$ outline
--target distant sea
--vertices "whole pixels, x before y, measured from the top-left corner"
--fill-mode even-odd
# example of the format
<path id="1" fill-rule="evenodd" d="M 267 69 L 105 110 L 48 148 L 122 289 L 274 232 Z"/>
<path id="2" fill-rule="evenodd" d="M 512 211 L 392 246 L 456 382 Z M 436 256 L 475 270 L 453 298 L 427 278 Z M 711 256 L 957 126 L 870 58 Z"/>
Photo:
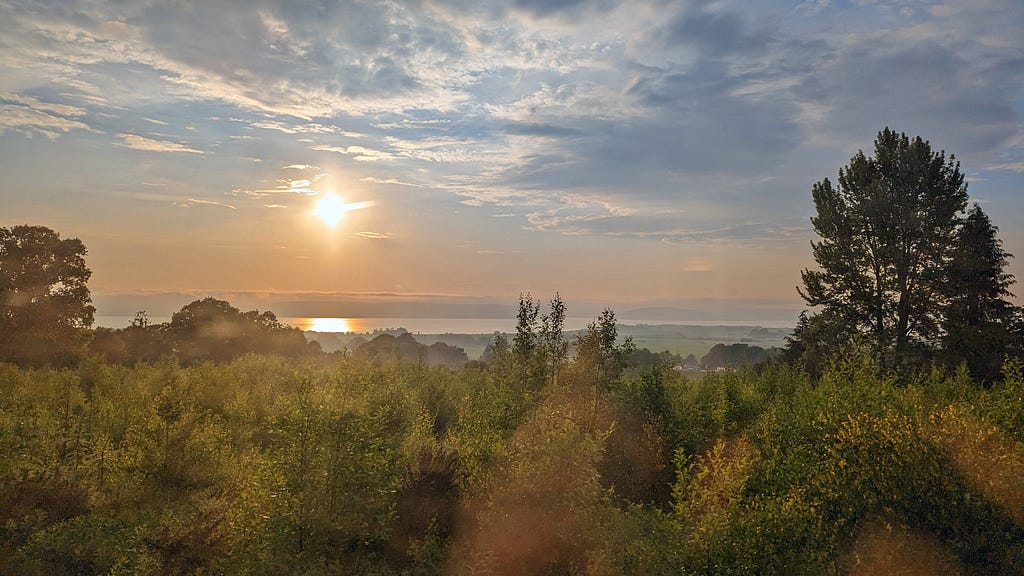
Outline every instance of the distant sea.
<path id="1" fill-rule="evenodd" d="M 490 334 L 496 332 L 511 333 L 515 331 L 516 319 L 500 318 L 328 318 L 278 317 L 279 322 L 297 327 L 304 331 L 371 333 L 375 331 L 402 328 L 414 334 Z M 768 328 L 794 328 L 797 319 L 789 320 L 673 320 L 669 321 L 633 320 L 624 318 L 617 321 L 621 325 L 680 325 L 703 326 L 758 326 Z M 99 315 L 95 317 L 95 326 L 113 328 L 124 328 L 130 324 L 135 316 L 109 316 Z M 564 329 L 570 331 L 584 329 L 594 318 L 566 318 Z M 155 316 L 150 318 L 151 323 L 167 322 L 170 318 Z"/>

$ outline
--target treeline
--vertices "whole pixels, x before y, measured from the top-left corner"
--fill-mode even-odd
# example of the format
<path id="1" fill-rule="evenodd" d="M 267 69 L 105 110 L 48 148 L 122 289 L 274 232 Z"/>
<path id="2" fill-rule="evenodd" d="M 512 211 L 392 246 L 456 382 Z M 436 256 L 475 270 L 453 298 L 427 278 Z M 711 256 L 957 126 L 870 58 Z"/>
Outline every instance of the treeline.
<path id="1" fill-rule="evenodd" d="M 10 362 L 23 367 L 74 366 L 91 353 L 114 363 L 156 362 L 167 357 L 186 364 L 208 361 L 227 361 L 248 353 L 269 354 L 298 357 L 321 352 L 318 343 L 308 343 L 300 330 L 280 323 L 271 311 L 241 311 L 222 299 L 206 298 L 189 303 L 164 323 L 152 324 L 144 312 L 139 312 L 129 326 L 121 329 L 99 328 L 91 330 L 95 311 L 87 284 L 92 272 L 85 263 L 86 248 L 79 239 L 62 239 L 58 233 L 46 227 L 23 225 L 0 229 L 0 362 Z"/>
<path id="2" fill-rule="evenodd" d="M 356 356 L 364 357 L 370 359 L 384 360 L 391 359 L 400 361 L 424 363 L 428 366 L 444 366 L 451 369 L 460 368 L 470 361 L 464 349 L 441 342 L 434 342 L 428 346 L 416 341 L 412 334 L 405 332 L 401 332 L 396 336 L 386 333 L 379 334 L 368 342 L 364 342 L 354 347 L 353 352 Z"/>
<path id="3" fill-rule="evenodd" d="M 320 353 L 318 342 L 308 342 L 301 330 L 280 323 L 273 312 L 241 311 L 226 301 L 208 297 L 186 305 L 165 323 L 152 324 L 144 312 L 139 312 L 129 326 L 122 329 L 98 328 L 92 331 L 86 350 L 91 353 L 100 355 L 108 362 L 127 364 L 139 362 L 155 362 L 168 356 L 186 365 L 206 361 L 223 362 L 251 353 L 298 357 Z"/>

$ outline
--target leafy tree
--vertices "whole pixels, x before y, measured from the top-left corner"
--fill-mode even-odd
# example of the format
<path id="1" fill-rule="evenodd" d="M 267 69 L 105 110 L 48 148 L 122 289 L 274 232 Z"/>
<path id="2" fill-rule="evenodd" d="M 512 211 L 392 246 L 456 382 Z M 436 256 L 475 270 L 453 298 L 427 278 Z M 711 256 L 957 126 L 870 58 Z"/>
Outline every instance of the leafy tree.
<path id="1" fill-rule="evenodd" d="M 208 297 L 188 304 L 174 314 L 165 329 L 174 345 L 180 359 L 187 363 L 209 360 L 224 361 L 249 353 L 280 354 L 290 356 L 300 356 L 319 349 L 318 345 L 307 343 L 301 330 L 280 324 L 272 312 L 249 311 L 244 313 L 222 300 Z"/>
<path id="2" fill-rule="evenodd" d="M 560 366 L 564 361 L 568 352 L 568 345 L 563 335 L 563 329 L 566 310 L 565 304 L 557 292 L 550 302 L 550 312 L 541 318 L 541 328 L 540 341 L 550 365 L 551 372 L 556 375 Z"/>
<path id="3" fill-rule="evenodd" d="M 751 366 L 771 359 L 778 350 L 767 350 L 758 346 L 753 346 L 743 343 L 727 344 L 718 343 L 701 359 L 701 363 L 705 369 L 713 369 L 723 367 L 737 368 L 743 366 Z"/>
<path id="4" fill-rule="evenodd" d="M 124 342 L 129 361 L 155 362 L 164 357 L 171 355 L 174 347 L 169 337 L 166 324 L 153 324 L 145 311 L 139 311 L 128 326 L 120 331 L 120 335 Z"/>
<path id="5" fill-rule="evenodd" d="M 508 340 L 504 333 L 495 332 L 488 343 L 481 355 L 481 361 L 485 363 L 490 363 L 500 358 L 503 358 L 508 355 L 510 349 Z"/>
<path id="6" fill-rule="evenodd" d="M 781 361 L 802 368 L 813 381 L 820 379 L 829 363 L 844 356 L 844 352 L 856 348 L 852 345 L 856 335 L 851 327 L 837 320 L 828 312 L 810 315 L 804 310 L 799 316 L 797 325 L 792 335 L 786 337 L 787 343 L 780 356 Z"/>
<path id="7" fill-rule="evenodd" d="M 512 340 L 511 351 L 525 369 L 527 381 L 535 387 L 543 386 L 550 375 L 557 380 L 557 374 L 568 353 L 568 344 L 563 337 L 563 329 L 566 307 L 557 292 L 550 302 L 550 312 L 542 316 L 540 312 L 540 301 L 535 299 L 529 294 L 521 294 L 518 307 L 516 333 Z"/>
<path id="8" fill-rule="evenodd" d="M 969 211 L 957 237 L 949 274 L 949 305 L 946 311 L 943 342 L 944 354 L 948 363 L 954 365 L 965 362 L 970 374 L 977 381 L 989 383 L 999 377 L 1011 336 L 1014 308 L 1005 298 L 1013 296 L 1008 289 L 1014 282 L 1014 277 L 1003 270 L 1011 256 L 1003 250 L 1001 241 L 996 237 L 997 229 L 976 203 Z"/>
<path id="9" fill-rule="evenodd" d="M 821 270 L 803 270 L 801 295 L 809 305 L 822 307 L 834 319 L 866 333 L 883 370 L 896 370 L 907 366 L 927 345 L 934 344 L 940 333 L 949 249 L 956 239 L 960 217 L 967 204 L 966 183 L 953 155 L 947 160 L 944 152 L 934 153 L 929 143 L 918 137 L 912 139 L 886 128 L 876 137 L 874 158 L 858 152 L 838 174 L 838 188 L 826 179 L 812 186 L 817 215 L 810 220 L 821 240 L 811 244 L 814 258 Z"/>
<path id="10" fill-rule="evenodd" d="M 597 382 L 602 386 L 607 387 L 611 381 L 620 375 L 636 348 L 631 337 L 627 337 L 621 345 L 617 345 L 618 332 L 614 311 L 609 308 L 605 308 L 597 319 L 589 324 L 585 331 L 578 336 L 576 359 L 579 368 L 589 366 L 597 370 Z"/>
<path id="11" fill-rule="evenodd" d="M 516 334 L 513 339 L 512 346 L 512 352 L 518 356 L 525 358 L 529 357 L 534 351 L 538 344 L 537 323 L 541 303 L 528 294 L 521 294 L 519 300 L 517 318 Z"/>
<path id="12" fill-rule="evenodd" d="M 85 264 L 86 247 L 78 238 L 62 239 L 54 230 L 41 226 L 23 225 L 0 229 L 0 361 L 9 361 L 25 366 L 70 363 L 85 345 L 85 331 L 92 324 L 94 312 L 87 283 L 92 273 Z"/>
<path id="13" fill-rule="evenodd" d="M 428 346 L 418 342 L 409 332 L 404 332 L 396 337 L 386 333 L 380 334 L 370 341 L 359 346 L 354 352 L 356 356 L 379 360 L 385 360 L 389 359 L 414 363 L 421 362 L 429 366 L 445 366 L 451 369 L 457 369 L 468 363 L 468 357 L 463 348 L 451 346 L 443 342 L 435 342 Z"/>

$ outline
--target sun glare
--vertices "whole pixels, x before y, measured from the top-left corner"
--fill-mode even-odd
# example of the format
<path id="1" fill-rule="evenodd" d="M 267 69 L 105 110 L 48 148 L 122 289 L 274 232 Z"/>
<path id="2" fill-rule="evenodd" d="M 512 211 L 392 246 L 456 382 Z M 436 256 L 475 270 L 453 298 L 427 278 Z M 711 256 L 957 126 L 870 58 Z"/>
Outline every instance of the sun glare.
<path id="1" fill-rule="evenodd" d="M 312 332 L 333 333 L 341 333 L 350 332 L 351 330 L 347 321 L 345 318 L 312 318 L 309 323 L 309 327 L 304 329 Z"/>
<path id="2" fill-rule="evenodd" d="M 331 194 L 326 194 L 317 204 L 312 213 L 322 220 L 325 224 L 333 228 L 344 218 L 347 213 L 353 210 L 363 209 L 372 205 L 369 201 L 350 203 L 346 203 L 338 196 Z"/>
<path id="3" fill-rule="evenodd" d="M 313 213 L 329 226 L 334 227 L 341 221 L 350 207 L 344 203 L 342 199 L 334 195 L 327 195 L 319 201 Z"/>

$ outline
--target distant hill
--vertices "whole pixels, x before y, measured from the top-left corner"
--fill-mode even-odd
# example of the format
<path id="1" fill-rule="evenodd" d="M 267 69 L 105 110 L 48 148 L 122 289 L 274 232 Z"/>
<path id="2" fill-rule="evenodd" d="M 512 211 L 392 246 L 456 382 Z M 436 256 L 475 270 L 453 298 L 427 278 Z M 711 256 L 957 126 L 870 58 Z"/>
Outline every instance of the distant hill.
<path id="1" fill-rule="evenodd" d="M 645 307 L 625 311 L 617 315 L 622 318 L 633 320 L 654 321 L 664 321 L 662 322 L 691 320 L 698 321 L 708 321 L 716 319 L 720 316 L 719 313 L 709 311 L 670 307 Z"/>
<path id="2" fill-rule="evenodd" d="M 627 310 L 616 314 L 620 319 L 661 323 L 675 323 L 691 321 L 708 322 L 721 321 L 726 322 L 749 321 L 752 326 L 757 326 L 759 321 L 768 321 L 793 320 L 794 326 L 800 310 L 788 310 L 769 307 L 724 305 L 723 303 L 717 303 L 704 308 L 654 307 L 644 307 Z"/>

